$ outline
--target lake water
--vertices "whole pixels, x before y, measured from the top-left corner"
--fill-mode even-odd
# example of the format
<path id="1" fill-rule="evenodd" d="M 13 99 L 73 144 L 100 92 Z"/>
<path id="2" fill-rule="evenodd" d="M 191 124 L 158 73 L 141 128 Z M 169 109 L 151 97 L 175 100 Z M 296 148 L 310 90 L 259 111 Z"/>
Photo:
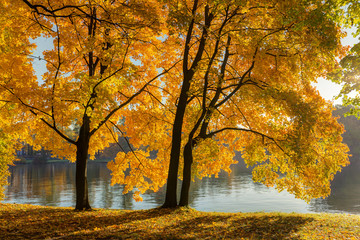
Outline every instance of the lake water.
<path id="1" fill-rule="evenodd" d="M 231 174 L 221 173 L 218 178 L 205 178 L 192 183 L 190 205 L 198 210 L 205 211 L 236 212 L 276 211 L 287 212 L 342 212 L 356 214 L 360 214 L 360 167 L 359 160 L 352 164 L 336 176 L 332 184 L 332 193 L 328 198 L 312 200 L 309 204 L 292 196 L 286 192 L 279 193 L 274 189 L 253 182 L 251 178 L 251 171 L 239 165 L 233 166 Z M 2 203 L 21 203 L 51 206 L 74 206 L 75 200 L 75 165 L 71 163 L 49 163 L 41 165 L 33 165 L 29 164 L 13 166 L 10 168 L 11 176 L 5 192 L 6 196 Z M 90 203 L 93 208 L 134 209 L 145 209 L 154 208 L 162 205 L 164 198 L 165 188 L 156 193 L 143 194 L 143 202 L 135 202 L 130 194 L 122 195 L 122 185 L 110 186 L 110 172 L 107 168 L 105 163 L 95 163 L 90 161 L 88 168 L 88 179 Z"/>

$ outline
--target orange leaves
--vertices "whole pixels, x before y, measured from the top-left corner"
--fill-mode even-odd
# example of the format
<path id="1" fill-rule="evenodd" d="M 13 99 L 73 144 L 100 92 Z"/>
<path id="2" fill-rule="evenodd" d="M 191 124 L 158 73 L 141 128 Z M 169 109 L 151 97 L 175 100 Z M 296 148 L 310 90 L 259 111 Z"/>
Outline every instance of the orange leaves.
<path id="1" fill-rule="evenodd" d="M 223 170 L 227 171 L 229 174 L 231 171 L 229 166 L 237 162 L 232 158 L 235 156 L 235 152 L 230 150 L 225 144 L 221 144 L 216 140 L 208 138 L 204 140 L 197 144 L 193 151 L 194 162 L 192 167 L 193 179 L 194 180 L 196 176 L 198 178 L 209 177 L 213 175 L 217 176 L 220 171 Z"/>
<path id="2" fill-rule="evenodd" d="M 84 115 L 91 117 L 90 126 L 92 130 L 97 131 L 102 124 L 112 116 L 112 121 L 117 122 L 125 117 L 115 113 L 121 108 L 125 109 L 135 95 L 140 93 L 141 88 L 158 74 L 158 62 L 154 61 L 154 57 L 159 58 L 162 54 L 162 43 L 157 32 L 164 22 L 162 14 L 164 10 L 156 1 L 129 1 L 127 6 L 117 2 L 111 3 L 98 1 L 90 3 L 82 1 L 71 0 L 51 2 L 41 1 L 32 1 L 30 5 L 20 1 L 5 1 L 0 7 L 0 24 L 5 27 L 0 31 L 0 50 L 0 70 L 1 82 L 0 90 L 4 100 L 17 103 L 16 108 L 20 115 L 24 112 L 21 122 L 32 127 L 38 139 L 46 139 L 53 138 L 53 134 L 61 133 L 65 136 L 64 140 L 77 140 L 76 135 Z M 29 43 L 29 37 L 35 38 L 41 36 L 54 45 L 44 52 L 42 61 L 47 64 L 47 72 L 43 75 L 43 79 L 36 80 L 29 56 L 30 51 L 35 45 Z M 91 143 L 91 155 L 107 146 L 109 141 L 114 141 L 109 131 L 105 127 L 101 131 L 102 136 L 97 136 Z M 57 145 L 40 140 L 44 147 L 53 150 L 56 155 L 62 155 L 67 158 L 75 152 L 56 137 Z M 153 95 L 161 99 L 159 91 L 153 91 Z M 42 44 L 38 38 L 35 43 Z M 51 126 L 53 130 L 46 128 Z"/>
<path id="3" fill-rule="evenodd" d="M 125 158 L 125 156 L 126 154 L 122 152 L 119 152 L 116 157 L 114 161 L 110 161 L 107 165 L 107 166 L 112 172 L 111 176 L 112 174 L 111 184 L 113 185 L 117 183 L 123 183 L 124 181 L 125 175 L 124 173 L 128 167 L 128 164 Z"/>
<path id="4" fill-rule="evenodd" d="M 9 136 L 7 136 L 2 132 L 0 132 L 0 184 L 0 199 L 1 201 L 4 197 L 4 186 L 8 184 L 7 179 L 8 181 L 8 176 L 10 175 L 8 171 L 9 165 L 12 165 L 16 158 L 14 139 L 9 138 Z"/>
<path id="5" fill-rule="evenodd" d="M 269 113 L 278 106 L 283 110 L 277 118 L 266 120 L 272 124 L 261 123 L 258 127 L 274 138 L 274 142 L 268 139 L 254 136 L 246 138 L 246 142 L 243 142 L 244 149 L 242 151 L 244 159 L 247 164 L 256 166 L 253 173 L 254 180 L 261 182 L 269 186 L 274 186 L 280 191 L 285 189 L 297 197 L 308 201 L 313 198 L 324 197 L 330 193 L 330 182 L 335 174 L 348 164 L 347 147 L 342 141 L 341 134 L 344 132 L 342 127 L 331 114 L 332 107 L 319 96 L 317 92 L 312 90 L 305 91 L 300 88 L 299 91 L 282 92 L 278 91 L 277 98 L 280 100 L 272 102 L 267 111 Z"/>
<path id="6" fill-rule="evenodd" d="M 331 116 L 331 108 L 311 86 L 311 82 L 331 69 L 343 50 L 339 43 L 340 28 L 326 16 L 324 1 L 287 1 L 275 5 L 261 1 L 201 1 L 192 12 L 193 1 L 110 1 L 87 1 L 64 0 L 51 3 L 47 1 L 31 1 L 44 6 L 32 8 L 17 0 L 18 7 L 10 0 L 0 7 L 0 22 L 4 28 L 0 32 L 0 92 L 4 100 L 13 103 L 13 110 L 19 114 L 12 118 L 14 123 L 30 127 L 24 131 L 32 135 L 29 143 L 52 150 L 55 155 L 74 160 L 75 148 L 69 144 L 77 141 L 80 128 L 85 118 L 89 120 L 90 156 L 117 141 L 119 137 L 126 137 L 132 145 L 132 151 L 121 153 L 108 166 L 113 176 L 113 183 L 125 184 L 124 193 L 137 188 L 134 197 L 140 199 L 139 195 L 147 190 L 157 191 L 165 183 L 169 161 L 174 115 L 179 105 L 180 91 L 185 75 L 190 76 L 185 102 L 186 107 L 181 134 L 182 150 L 187 140 L 197 141 L 193 148 L 194 158 L 193 171 L 198 178 L 215 174 L 223 169 L 227 171 L 233 162 L 234 150 L 241 150 L 246 163 L 257 167 L 254 173 L 254 180 L 277 186 L 279 190 L 287 189 L 299 197 L 307 199 L 326 194 L 333 175 L 347 164 L 346 147 L 341 142 L 342 129 Z M 41 35 L 53 41 L 53 48 L 44 53 L 48 71 L 41 80 L 36 80 L 28 55 L 34 46 L 29 43 L 29 37 L 35 38 Z M 159 73 L 170 68 L 169 72 L 159 77 Z M 187 33 L 190 41 L 185 46 Z"/>
<path id="7" fill-rule="evenodd" d="M 228 165 L 222 165 L 230 155 L 221 159 L 224 147 L 241 150 L 246 163 L 255 166 L 254 179 L 270 186 L 277 186 L 279 190 L 287 189 L 296 196 L 307 200 L 314 197 L 325 196 L 329 191 L 329 183 L 337 171 L 348 163 L 346 146 L 341 143 L 342 128 L 331 116 L 331 108 L 311 86 L 311 82 L 331 69 L 343 50 L 339 41 L 341 34 L 337 25 L 330 19 L 326 17 L 328 6 L 322 2 L 294 1 L 273 5 L 256 1 L 248 1 L 247 5 L 229 1 L 207 3 L 206 7 L 213 17 L 205 31 L 203 27 L 207 17 L 204 5 L 195 10 L 195 26 L 190 25 L 191 13 L 179 4 L 171 7 L 185 11 L 181 16 L 169 15 L 177 20 L 172 27 L 183 32 L 189 39 L 189 52 L 184 51 L 184 59 L 190 60 L 183 70 L 184 74 L 191 66 L 191 62 L 197 64 L 190 82 L 191 87 L 187 91 L 188 99 L 183 124 L 182 139 L 196 142 L 193 149 L 194 155 L 193 172 L 201 176 L 215 173 Z M 195 58 L 205 48 L 207 53 L 197 63 Z M 168 105 L 178 107 L 174 101 L 170 93 Z M 179 87 L 172 82 L 169 87 L 174 93 Z M 177 78 L 185 84 L 185 76 L 178 74 Z M 231 130 L 236 132 L 227 135 Z M 231 14 L 232 19 L 226 19 Z M 186 33 L 187 28 L 192 31 Z"/>
<path id="8" fill-rule="evenodd" d="M 166 175 L 167 165 L 162 160 L 160 155 L 155 158 L 150 156 L 150 152 L 142 150 L 136 150 L 133 152 L 131 151 L 127 153 L 119 152 L 116 157 L 114 161 L 109 162 L 107 166 L 111 171 L 112 179 L 110 184 L 121 184 L 125 185 L 124 187 L 123 194 L 127 193 L 135 188 L 137 189 L 133 194 L 134 199 L 137 201 L 142 201 L 140 194 L 144 193 L 148 190 L 156 191 L 165 184 L 166 179 Z"/>
<path id="9" fill-rule="evenodd" d="M 53 155 L 73 161 L 80 155 L 85 157 L 76 162 L 82 162 L 86 167 L 87 155 L 92 159 L 95 154 L 118 140 L 119 131 L 114 130 L 114 125 L 122 123 L 125 119 L 130 121 L 128 112 L 152 103 L 155 111 L 160 112 L 157 108 L 163 97 L 159 88 L 159 69 L 166 59 L 157 61 L 166 52 L 161 39 L 161 28 L 165 22 L 165 8 L 157 1 L 134 1 L 120 2 L 71 0 L 51 1 L 25 1 L 15 0 L 0 4 L 0 24 L 5 27 L 0 30 L 0 86 L 1 100 L 12 106 L 12 111 L 16 113 L 9 120 L 15 125 L 25 127 L 26 142 L 34 146 L 51 150 Z M 138 182 L 141 193 L 150 188 L 148 179 L 153 177 L 154 189 L 164 184 L 163 170 L 159 175 L 160 179 L 151 172 L 147 178 L 140 176 L 146 167 L 155 167 L 159 165 L 167 166 L 163 162 L 157 163 L 146 160 L 150 153 L 138 149 L 127 163 L 135 172 L 129 176 L 118 176 L 116 180 L 127 182 L 129 186 L 126 191 L 131 190 Z M 41 61 L 45 63 L 47 70 L 42 79 L 36 79 L 31 63 L 31 59 L 39 56 L 28 56 L 35 45 L 29 43 L 29 38 L 36 38 L 40 36 L 53 44 L 44 52 Z M 164 127 L 155 127 L 154 131 L 162 131 Z M 36 44 L 41 44 L 41 39 L 35 39 Z M 139 162 L 144 161 L 143 167 Z M 90 151 L 86 148 L 90 144 Z M 126 169 L 125 165 L 120 168 Z"/>

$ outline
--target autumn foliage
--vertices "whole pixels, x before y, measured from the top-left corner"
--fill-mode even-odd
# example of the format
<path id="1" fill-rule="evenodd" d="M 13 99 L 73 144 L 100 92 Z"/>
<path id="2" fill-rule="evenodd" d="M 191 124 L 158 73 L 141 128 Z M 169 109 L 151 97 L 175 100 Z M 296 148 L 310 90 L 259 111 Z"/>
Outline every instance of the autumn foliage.
<path id="1" fill-rule="evenodd" d="M 289 1 L 279 3 L 258 1 L 241 2 L 237 1 L 189 1 L 169 2 L 169 32 L 164 41 L 177 59 L 183 63 L 164 76 L 164 84 L 160 86 L 166 96 L 159 106 L 162 110 L 160 114 L 146 109 L 132 113 L 131 124 L 125 124 L 126 132 L 131 132 L 135 143 L 139 142 L 148 147 L 141 155 L 146 156 L 146 151 L 153 150 L 160 151 L 156 159 L 144 158 L 139 165 L 130 152 L 127 159 L 134 159 L 129 175 L 125 176 L 123 172 L 129 167 L 123 156 L 108 165 L 113 172 L 113 183 L 127 184 L 127 189 L 137 188 L 144 192 L 149 184 L 159 184 L 158 178 L 154 179 L 148 173 L 155 170 L 162 179 L 167 167 L 164 160 L 170 158 L 167 194 L 170 200 L 165 202 L 165 206 L 177 206 L 176 191 L 178 173 L 183 182 L 182 191 L 185 195 L 183 205 L 187 205 L 185 183 L 189 184 L 189 180 L 217 174 L 221 170 L 230 171 L 229 166 L 235 163 L 233 159 L 234 151 L 241 151 L 246 165 L 254 166 L 253 179 L 268 186 L 274 186 L 280 191 L 285 189 L 298 197 L 306 200 L 328 195 L 330 191 L 330 183 L 335 173 L 348 163 L 346 152 L 348 147 L 341 143 L 343 129 L 331 115 L 332 108 L 331 103 L 324 101 L 312 84 L 319 77 L 325 76 L 335 65 L 337 56 L 341 56 L 345 51 L 339 41 L 342 34 L 339 27 L 330 17 L 333 6 L 321 2 Z M 162 129 L 153 135 L 148 132 L 153 129 Z M 144 115 L 145 124 L 138 118 Z M 152 180 L 144 181 L 143 176 Z M 153 167 L 156 160 L 158 168 Z M 174 51 L 174 46 L 178 46 L 178 50 Z M 151 141 L 145 141 L 150 137 Z"/>
<path id="2" fill-rule="evenodd" d="M 347 148 L 342 142 L 342 128 L 331 115 L 332 105 L 321 97 L 312 84 L 332 70 L 337 58 L 346 53 L 340 42 L 341 30 L 331 17 L 334 6 L 327 2 L 302 0 L 280 1 L 241 1 L 233 0 L 211 1 L 195 0 L 167 1 L 99 1 L 65 0 L 59 1 L 25 0 L 3 1 L 0 6 L 0 20 L 4 27 L 0 32 L 0 88 L 3 111 L 12 127 L 20 129 L 27 143 L 50 150 L 53 154 L 76 162 L 77 196 L 76 209 L 90 209 L 87 197 L 86 168 L 88 157 L 116 142 L 121 137 L 126 137 L 131 150 L 127 153 L 121 152 L 107 165 L 112 172 L 112 184 L 125 184 L 124 193 L 136 188 L 134 198 L 141 200 L 140 195 L 148 190 L 156 191 L 167 182 L 167 194 L 165 206 L 177 206 L 176 191 L 178 177 L 183 180 L 181 205 L 187 205 L 190 180 L 218 174 L 222 169 L 229 173 L 235 151 L 240 151 L 247 166 L 254 166 L 253 179 L 268 186 L 275 186 L 279 191 L 286 190 L 304 200 L 329 195 L 331 178 L 348 163 Z M 36 44 L 29 40 L 41 37 L 53 40 L 53 48 L 45 51 L 43 59 L 31 56 Z M 47 71 L 39 80 L 36 76 L 33 67 L 34 61 L 46 62 Z"/>

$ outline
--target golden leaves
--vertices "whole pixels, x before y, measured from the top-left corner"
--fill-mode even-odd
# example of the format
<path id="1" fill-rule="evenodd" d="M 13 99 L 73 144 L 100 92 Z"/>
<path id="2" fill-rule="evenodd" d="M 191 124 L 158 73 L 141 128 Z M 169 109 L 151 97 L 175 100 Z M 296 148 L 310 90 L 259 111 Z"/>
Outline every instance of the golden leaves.
<path id="1" fill-rule="evenodd" d="M 109 162 L 107 166 L 111 171 L 112 178 L 111 183 L 112 185 L 117 184 L 123 184 L 124 188 L 123 193 L 127 193 L 135 188 L 138 189 L 133 192 L 133 198 L 137 201 L 142 201 L 140 194 L 144 193 L 148 190 L 156 191 L 165 184 L 166 180 L 166 176 L 167 164 L 164 165 L 160 155 L 155 158 L 150 156 L 150 152 L 142 150 L 135 150 L 127 153 L 121 152 L 118 153 L 114 161 Z"/>
<path id="2" fill-rule="evenodd" d="M 321 12 L 313 19 L 311 14 L 322 1 L 313 4 L 306 1 L 286 1 L 273 6 L 261 1 L 206 1 L 213 19 L 205 30 L 205 2 L 201 1 L 195 15 L 189 11 L 192 1 L 127 1 L 125 5 L 119 2 L 62 0 L 50 5 L 45 1 L 37 1 L 49 8 L 60 8 L 69 4 L 79 6 L 60 9 L 56 12 L 68 17 L 44 16 L 44 9 L 38 8 L 39 16 L 23 4 L 16 7 L 10 0 L 0 7 L 0 22 L 4 27 L 0 34 L 0 91 L 4 99 L 15 104 L 17 116 L 11 119 L 17 124 L 30 127 L 24 131 L 34 136 L 35 140 L 28 140 L 31 144 L 51 149 L 55 155 L 74 160 L 75 147 L 66 142 L 59 132 L 75 142 L 84 117 L 90 118 L 90 157 L 121 138 L 126 137 L 131 145 L 131 151 L 119 154 L 108 166 L 112 173 L 112 184 L 125 184 L 124 193 L 137 188 L 134 197 L 140 201 L 140 195 L 149 189 L 156 191 L 165 183 L 169 161 L 174 116 L 184 75 L 196 58 L 198 50 L 203 47 L 203 54 L 193 71 L 183 126 L 182 140 L 199 136 L 193 150 L 194 156 L 193 172 L 199 178 L 217 173 L 223 169 L 230 172 L 229 166 L 234 163 L 234 150 L 241 150 L 247 165 L 256 165 L 253 179 L 269 186 L 277 186 L 279 190 L 286 189 L 299 197 L 307 199 L 328 194 L 329 182 L 340 167 L 347 164 L 346 146 L 341 143 L 342 128 L 331 116 L 331 108 L 309 84 L 333 67 L 337 56 L 343 52 L 338 39 L 341 34 L 338 27 Z M 36 80 L 28 55 L 34 46 L 27 40 L 42 35 L 53 40 L 53 48 L 43 53 L 48 71 L 41 80 Z M 190 40 L 188 56 L 183 56 L 187 31 L 192 17 L 196 20 Z M 183 70 L 180 63 L 160 78 L 156 78 L 161 69 L 167 69 L 185 57 L 189 59 L 189 64 Z M 199 120 L 205 131 L 195 129 Z"/>

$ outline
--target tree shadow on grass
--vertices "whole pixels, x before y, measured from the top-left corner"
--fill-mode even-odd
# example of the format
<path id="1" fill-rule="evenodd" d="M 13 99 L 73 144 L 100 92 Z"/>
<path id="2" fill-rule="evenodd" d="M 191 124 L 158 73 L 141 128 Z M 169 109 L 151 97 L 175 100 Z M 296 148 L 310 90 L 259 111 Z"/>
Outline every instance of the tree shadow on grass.
<path id="1" fill-rule="evenodd" d="M 148 239 L 243 239 L 286 239 L 301 239 L 296 234 L 303 225 L 314 220 L 312 217 L 282 216 L 262 216 L 248 217 L 216 216 L 206 216 L 195 218 L 181 222 L 179 224 L 164 228 L 161 233 L 155 233 L 143 231 L 137 231 L 133 237 L 135 239 L 142 239 L 137 237 L 138 236 Z"/>
<path id="2" fill-rule="evenodd" d="M 250 217 L 245 217 L 245 218 L 233 221 L 232 224 L 235 228 L 229 231 L 229 235 L 234 237 L 238 235 L 249 238 L 256 239 L 300 239 L 296 234 L 303 225 L 310 222 L 314 220 L 314 219 L 310 217 L 290 216 L 280 216 L 272 216 Z"/>
<path id="3" fill-rule="evenodd" d="M 0 239 L 31 239 L 60 238 L 64 237 L 66 239 L 75 232 L 104 228 L 108 226 L 126 224 L 131 222 L 142 221 L 148 219 L 170 214 L 175 210 L 167 209 L 156 209 L 132 211 L 124 210 L 95 210 L 84 212 L 77 212 L 69 208 L 45 208 L 40 207 L 32 209 L 20 209 L 0 212 Z"/>
<path id="4" fill-rule="evenodd" d="M 312 217 L 297 215 L 270 213 L 247 213 L 231 214 L 199 212 L 191 209 L 164 209 L 160 208 L 134 211 L 124 210 L 96 210 L 85 212 L 76 212 L 70 208 L 57 208 L 33 206 L 24 207 L 20 205 L 13 207 L 9 205 L 7 209 L 0 211 L 0 239 L 242 239 L 300 239 L 297 234 L 302 226 L 314 220 Z"/>

